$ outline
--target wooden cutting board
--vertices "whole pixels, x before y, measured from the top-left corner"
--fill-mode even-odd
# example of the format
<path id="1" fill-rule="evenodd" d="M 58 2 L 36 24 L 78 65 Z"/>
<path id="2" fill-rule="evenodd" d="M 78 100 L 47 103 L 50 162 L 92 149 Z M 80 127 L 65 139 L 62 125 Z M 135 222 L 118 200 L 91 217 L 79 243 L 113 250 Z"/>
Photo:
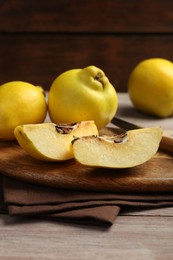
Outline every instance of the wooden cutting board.
<path id="1" fill-rule="evenodd" d="M 120 192 L 169 192 L 173 191 L 173 157 L 162 153 L 159 153 L 149 161 L 139 166 L 127 169 L 116 169 L 96 168 L 86 167 L 81 165 L 74 160 L 63 162 L 45 162 L 39 161 L 31 157 L 15 142 L 4 142 L 0 141 L 0 173 L 17 179 L 33 183 L 68 189 L 75 189 L 86 190 Z"/>

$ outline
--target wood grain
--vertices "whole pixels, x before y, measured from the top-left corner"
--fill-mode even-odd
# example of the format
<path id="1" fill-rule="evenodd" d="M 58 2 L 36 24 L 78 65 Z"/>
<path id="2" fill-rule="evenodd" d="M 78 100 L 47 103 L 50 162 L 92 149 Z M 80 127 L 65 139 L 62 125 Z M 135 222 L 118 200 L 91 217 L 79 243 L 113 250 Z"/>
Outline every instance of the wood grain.
<path id="1" fill-rule="evenodd" d="M 173 227 L 172 223 L 173 217 L 161 217 L 157 216 L 153 217 L 143 216 L 119 216 L 115 224 L 108 230 L 95 227 L 78 225 L 73 225 L 38 219 L 31 219 L 11 218 L 7 216 L 0 216 L 0 259 L 23 260 L 34 260 L 39 259 L 48 260 L 57 259 L 66 260 L 70 259 L 74 260 L 78 259 L 85 260 L 92 259 L 99 260 L 103 260 L 107 259 L 112 260 L 127 260 L 125 259 L 133 260 L 160 259 L 171 260 L 173 257 L 172 241 Z"/>
<path id="2" fill-rule="evenodd" d="M 64 260 L 75 259 L 86 260 L 90 259 L 101 260 L 109 259 L 110 260 L 147 260 L 151 260 L 155 259 L 160 260 L 173 260 L 173 254 L 172 240 L 173 236 L 173 207 L 168 208 L 135 210 L 129 209 L 129 211 L 120 212 L 125 215 L 119 215 L 111 229 L 105 229 L 98 227 L 78 225 L 37 218 L 19 218 L 6 215 L 0 215 L 0 259 L 5 260 L 35 260 L 39 259 L 46 260 L 55 260 L 59 259 Z M 137 124 L 145 126 L 155 124 L 164 125 L 164 128 L 172 130 L 172 123 L 171 119 L 161 120 L 152 119 L 138 113 L 131 107 L 128 95 L 124 93 L 119 96 L 120 104 L 119 116 L 125 119 Z M 1 158 L 2 153 L 0 153 Z"/>
<path id="3" fill-rule="evenodd" d="M 5 32 L 50 32 L 65 33 L 63 32 L 77 33 L 137 33 L 141 32 L 146 33 L 173 33 L 173 2 L 169 0 L 152 0 L 154 1 L 146 0 L 141 1 L 133 0 L 123 0 L 125 1 L 117 0 L 101 0 L 103 1 L 95 0 L 90 0 L 86 1 L 80 0 L 55 0 L 43 1 L 27 0 L 23 1 L 17 0 L 1 0 L 0 5 L 0 31 Z"/>
<path id="4" fill-rule="evenodd" d="M 123 92 L 127 91 L 127 84 L 129 76 L 132 70 L 141 60 L 152 57 L 160 57 L 170 59 L 172 59 L 173 43 L 173 36 L 166 35 L 163 37 L 154 36 L 134 35 L 120 36 L 122 35 L 109 35 L 105 36 L 97 35 L 70 35 L 66 34 L 60 35 L 40 34 L 18 34 L 10 35 L 0 35 L 1 48 L 0 49 L 0 84 L 14 80 L 21 80 L 30 82 L 34 84 L 43 86 L 47 90 L 49 89 L 54 79 L 61 73 L 69 69 L 76 68 L 83 68 L 89 65 L 94 65 L 99 67 L 105 71 L 110 81 L 114 86 L 118 92 Z"/>
<path id="5" fill-rule="evenodd" d="M 95 168 L 82 166 L 74 160 L 67 161 L 63 162 L 53 163 L 42 162 L 32 158 L 16 143 L 6 142 L 0 142 L 0 172 L 8 176 L 21 180 L 39 184 L 62 188 L 72 189 L 100 191 L 127 192 L 173 192 L 173 174 L 172 170 L 173 166 L 173 157 L 166 157 L 163 153 L 155 157 L 143 164 L 132 168 L 122 169 L 117 169 Z"/>
<path id="6" fill-rule="evenodd" d="M 103 69 L 118 92 L 127 92 L 127 84 L 129 76 L 133 68 L 142 60 L 153 57 L 161 57 L 172 61 L 173 45 L 173 2 L 169 0 L 146 0 L 142 1 L 132 0 L 127 0 L 123 1 L 119 0 L 91 0 L 86 1 L 78 0 L 55 0 L 43 1 L 27 0 L 23 1 L 17 0 L 0 0 L 0 40 L 1 44 L 0 53 L 0 84 L 14 80 L 21 80 L 30 82 L 34 84 L 43 86 L 48 91 L 53 80 L 61 73 L 72 68 L 82 68 L 89 65 L 95 65 Z"/>

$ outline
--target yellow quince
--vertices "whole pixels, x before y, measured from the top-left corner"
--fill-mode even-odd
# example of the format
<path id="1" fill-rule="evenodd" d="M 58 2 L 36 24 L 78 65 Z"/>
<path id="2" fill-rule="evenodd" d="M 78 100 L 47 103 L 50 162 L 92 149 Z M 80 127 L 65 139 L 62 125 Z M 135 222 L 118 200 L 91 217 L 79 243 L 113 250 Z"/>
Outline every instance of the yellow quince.
<path id="1" fill-rule="evenodd" d="M 0 86 L 0 140 L 11 140 L 15 139 L 14 130 L 18 125 L 32 123 L 39 123 L 43 122 L 46 116 L 47 110 L 47 106 L 45 97 L 44 92 L 42 87 L 35 86 L 29 83 L 21 81 L 12 81 L 4 84 Z"/>
<path id="2" fill-rule="evenodd" d="M 108 78 L 102 70 L 94 66 L 89 66 L 83 69 L 72 69 L 65 72 L 58 76 L 53 82 L 50 89 L 48 99 L 48 109 L 51 120 L 56 123 L 70 123 L 88 120 L 94 120 L 99 130 L 100 129 L 110 122 L 114 116 L 116 112 L 118 104 L 118 99 L 117 94 L 114 87 L 110 82 Z"/>
<path id="3" fill-rule="evenodd" d="M 132 102 L 136 108 L 146 113 L 160 117 L 168 117 L 173 115 L 173 63 L 168 60 L 160 58 L 153 58 L 142 61 L 138 64 L 134 69 L 130 75 L 128 83 L 128 90 L 129 96 Z"/>

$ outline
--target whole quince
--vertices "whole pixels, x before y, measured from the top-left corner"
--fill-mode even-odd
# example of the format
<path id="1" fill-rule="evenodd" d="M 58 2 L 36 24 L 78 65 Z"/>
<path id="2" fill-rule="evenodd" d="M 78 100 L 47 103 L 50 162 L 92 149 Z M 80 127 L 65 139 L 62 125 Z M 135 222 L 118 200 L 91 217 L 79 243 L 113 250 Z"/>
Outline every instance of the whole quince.
<path id="1" fill-rule="evenodd" d="M 56 123 L 68 123 L 91 120 L 94 120 L 99 130 L 100 129 L 110 122 L 114 116 L 116 112 L 118 104 L 118 99 L 117 94 L 115 89 L 106 76 L 104 72 L 100 69 L 94 66 L 89 66 L 83 69 L 72 69 L 65 72 L 58 76 L 53 82 L 50 88 L 48 99 L 48 109 L 51 120 Z"/>
<path id="2" fill-rule="evenodd" d="M 130 75 L 128 83 L 128 90 L 129 96 L 132 102 L 136 108 L 148 114 L 160 117 L 168 117 L 173 115 L 173 63 L 168 60 L 160 58 L 153 58 L 142 61 L 138 64 L 134 69 Z"/>
<path id="3" fill-rule="evenodd" d="M 45 98 L 43 89 L 41 87 L 35 86 L 29 83 L 21 81 L 12 81 L 4 84 L 0 86 L 0 140 L 11 140 L 15 139 L 14 133 L 14 129 L 19 125 L 24 124 L 35 123 L 39 123 L 43 122 L 46 116 L 47 110 L 47 106 Z"/>

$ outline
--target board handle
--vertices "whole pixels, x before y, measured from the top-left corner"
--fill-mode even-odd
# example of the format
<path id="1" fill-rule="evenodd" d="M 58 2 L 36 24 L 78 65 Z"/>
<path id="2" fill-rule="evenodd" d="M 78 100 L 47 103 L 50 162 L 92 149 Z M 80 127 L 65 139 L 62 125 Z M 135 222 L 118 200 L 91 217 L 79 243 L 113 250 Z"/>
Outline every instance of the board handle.
<path id="1" fill-rule="evenodd" d="M 173 138 L 168 137 L 166 136 L 162 136 L 162 138 L 160 144 L 159 149 L 164 151 L 166 152 L 173 153 Z"/>

